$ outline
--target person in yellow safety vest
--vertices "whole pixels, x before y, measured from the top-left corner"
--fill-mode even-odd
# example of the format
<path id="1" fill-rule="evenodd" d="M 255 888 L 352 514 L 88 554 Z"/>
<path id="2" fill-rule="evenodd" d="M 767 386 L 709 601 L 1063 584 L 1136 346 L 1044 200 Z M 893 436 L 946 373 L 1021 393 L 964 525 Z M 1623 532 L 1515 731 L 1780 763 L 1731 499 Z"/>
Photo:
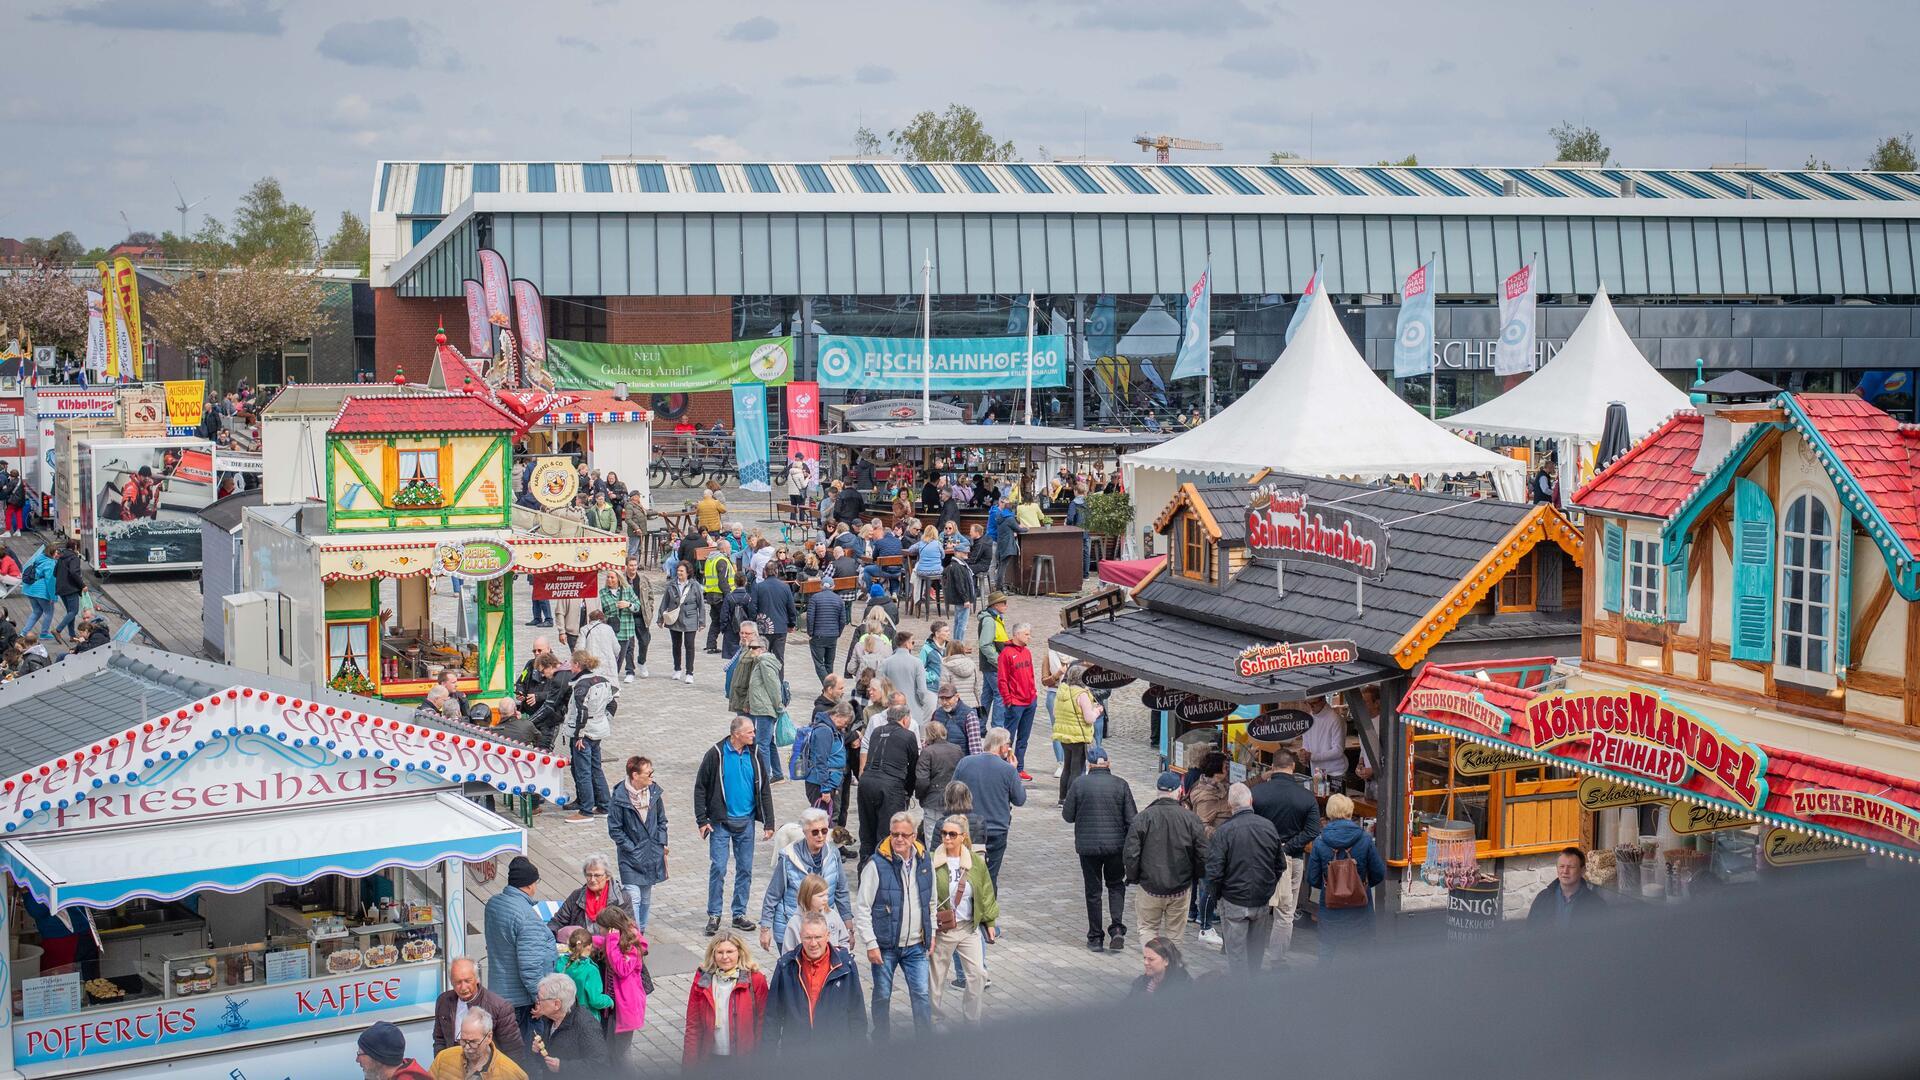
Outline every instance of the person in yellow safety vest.
<path id="1" fill-rule="evenodd" d="M 999 646 L 1004 645 L 1010 638 L 1004 619 L 1008 598 L 1004 592 L 994 591 L 988 595 L 978 620 L 977 631 L 979 666 L 979 675 L 982 686 L 977 696 L 980 703 L 980 717 L 983 725 L 990 726 L 995 715 L 994 708 L 997 696 L 997 659 Z"/>
<path id="2" fill-rule="evenodd" d="M 708 630 L 705 653 L 719 654 L 721 611 L 726 593 L 732 588 L 735 571 L 729 548 L 724 542 L 709 539 L 711 550 L 703 565 L 703 592 L 709 609 Z"/>

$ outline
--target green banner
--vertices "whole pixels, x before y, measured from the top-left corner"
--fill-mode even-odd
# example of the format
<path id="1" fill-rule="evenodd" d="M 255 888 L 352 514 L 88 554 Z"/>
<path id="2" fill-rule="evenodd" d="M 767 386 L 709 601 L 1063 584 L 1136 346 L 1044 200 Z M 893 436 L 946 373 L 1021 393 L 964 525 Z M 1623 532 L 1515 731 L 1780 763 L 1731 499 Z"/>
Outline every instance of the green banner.
<path id="1" fill-rule="evenodd" d="M 637 345 L 548 340 L 546 369 L 561 390 L 611 389 L 624 382 L 631 392 L 662 393 L 730 390 L 733 383 L 752 382 L 781 386 L 791 381 L 794 365 L 793 338 L 779 337 L 710 344 Z"/>

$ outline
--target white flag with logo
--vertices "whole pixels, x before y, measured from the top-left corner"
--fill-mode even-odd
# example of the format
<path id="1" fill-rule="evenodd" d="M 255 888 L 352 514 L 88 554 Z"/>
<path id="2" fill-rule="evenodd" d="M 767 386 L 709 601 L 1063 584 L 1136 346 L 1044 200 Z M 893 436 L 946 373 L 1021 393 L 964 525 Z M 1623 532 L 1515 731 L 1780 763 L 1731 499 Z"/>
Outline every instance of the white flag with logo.
<path id="1" fill-rule="evenodd" d="M 1529 263 L 1504 280 L 1500 302 L 1501 327 L 1496 347 L 1495 374 L 1503 376 L 1530 372 L 1535 369 L 1536 324 L 1535 295 L 1531 274 L 1534 267 Z"/>
<path id="2" fill-rule="evenodd" d="M 88 329 L 85 362 L 85 369 L 91 376 L 96 378 L 104 376 L 106 365 L 106 333 L 103 295 L 98 291 L 86 290 L 88 309 Z"/>

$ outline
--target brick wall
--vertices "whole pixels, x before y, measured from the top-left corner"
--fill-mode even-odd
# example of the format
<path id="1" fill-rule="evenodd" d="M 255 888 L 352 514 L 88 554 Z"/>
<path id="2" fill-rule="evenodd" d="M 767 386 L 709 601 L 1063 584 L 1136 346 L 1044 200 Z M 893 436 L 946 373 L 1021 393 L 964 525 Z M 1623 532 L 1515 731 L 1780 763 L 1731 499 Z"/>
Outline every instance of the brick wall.
<path id="1" fill-rule="evenodd" d="M 436 328 L 445 325 L 452 343 L 465 351 L 467 322 L 464 299 L 399 298 L 392 288 L 374 289 L 375 333 L 375 379 L 381 382 L 390 382 L 397 370 L 403 370 L 410 381 L 425 382 L 431 372 Z"/>

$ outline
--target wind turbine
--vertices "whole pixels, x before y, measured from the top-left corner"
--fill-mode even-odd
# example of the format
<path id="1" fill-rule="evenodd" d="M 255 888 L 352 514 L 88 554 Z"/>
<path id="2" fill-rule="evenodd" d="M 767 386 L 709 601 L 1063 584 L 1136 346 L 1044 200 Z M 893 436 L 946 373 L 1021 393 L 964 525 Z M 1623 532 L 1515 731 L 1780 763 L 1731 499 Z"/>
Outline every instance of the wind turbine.
<path id="1" fill-rule="evenodd" d="M 131 237 L 133 231 L 128 216 L 124 210 L 120 210 L 119 215 L 126 230 L 124 237 Z"/>
<path id="2" fill-rule="evenodd" d="M 204 196 L 190 204 L 186 201 L 175 179 L 173 183 L 179 201 L 175 207 L 181 218 L 181 226 L 179 235 L 184 239 L 188 236 L 187 215 L 191 209 L 207 201 L 210 196 Z"/>

